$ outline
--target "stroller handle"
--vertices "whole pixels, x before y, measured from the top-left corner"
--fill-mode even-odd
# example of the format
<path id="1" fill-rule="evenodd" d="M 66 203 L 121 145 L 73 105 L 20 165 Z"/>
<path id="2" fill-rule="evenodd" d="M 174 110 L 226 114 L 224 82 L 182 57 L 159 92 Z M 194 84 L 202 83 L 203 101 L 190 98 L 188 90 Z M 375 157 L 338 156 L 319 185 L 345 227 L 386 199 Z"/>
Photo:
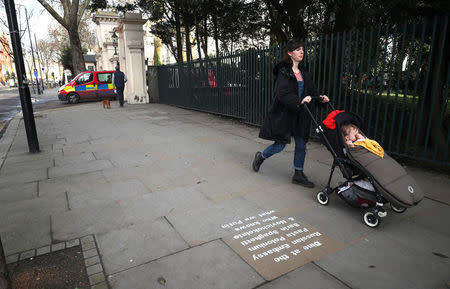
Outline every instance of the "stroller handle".
<path id="1" fill-rule="evenodd" d="M 327 147 L 329 148 L 334 160 L 338 160 L 338 157 L 336 153 L 332 147 L 327 137 L 325 136 L 324 131 L 322 127 L 317 121 L 306 104 L 307 103 L 303 103 L 304 107 L 314 123 L 316 127 L 316 132 L 321 136 L 323 141 L 325 142 Z M 341 160 L 337 162 L 337 163 L 341 169 L 341 170 L 346 178 L 351 176 L 350 175 L 347 171 Z M 333 106 L 330 102 L 327 102 L 329 107 L 334 111 L 335 110 Z"/>
<path id="2" fill-rule="evenodd" d="M 328 101 L 327 104 L 330 108 L 332 112 L 333 111 L 335 110 L 335 109 L 333 105 L 332 106 L 331 101 Z"/>
<path id="3" fill-rule="evenodd" d="M 307 103 L 303 103 L 303 105 L 313 121 L 315 123 L 316 127 L 317 127 L 321 126 L 319 124 L 314 117 L 307 105 Z M 328 101 L 327 104 L 329 108 L 330 108 L 332 112 L 333 111 L 335 110 L 334 106 L 332 105 L 330 101 Z"/>

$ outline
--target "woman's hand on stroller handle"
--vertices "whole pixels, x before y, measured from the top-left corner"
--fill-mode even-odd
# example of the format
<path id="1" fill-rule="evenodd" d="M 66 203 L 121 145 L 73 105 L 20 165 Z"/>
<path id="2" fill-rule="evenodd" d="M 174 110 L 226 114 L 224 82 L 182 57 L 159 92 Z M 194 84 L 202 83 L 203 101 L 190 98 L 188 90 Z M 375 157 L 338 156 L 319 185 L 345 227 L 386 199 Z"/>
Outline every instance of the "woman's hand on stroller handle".
<path id="1" fill-rule="evenodd" d="M 325 103 L 330 101 L 330 100 L 327 95 L 321 95 L 319 96 L 320 98 L 322 103 Z"/>
<path id="2" fill-rule="evenodd" d="M 312 97 L 310 96 L 306 96 L 302 99 L 301 104 L 310 103 L 312 99 Z"/>

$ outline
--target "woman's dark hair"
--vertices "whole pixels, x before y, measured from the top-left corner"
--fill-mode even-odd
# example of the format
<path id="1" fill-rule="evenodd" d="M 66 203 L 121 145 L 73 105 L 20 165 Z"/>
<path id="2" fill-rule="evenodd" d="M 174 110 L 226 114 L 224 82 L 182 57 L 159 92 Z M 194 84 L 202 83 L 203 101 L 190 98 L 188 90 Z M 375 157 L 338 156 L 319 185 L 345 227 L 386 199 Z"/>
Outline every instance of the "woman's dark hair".
<path id="1" fill-rule="evenodd" d="M 280 62 L 284 62 L 292 64 L 292 61 L 288 53 L 293 51 L 300 47 L 304 47 L 304 42 L 303 40 L 295 39 L 290 39 L 285 45 L 283 50 L 284 52 L 284 54 Z"/>

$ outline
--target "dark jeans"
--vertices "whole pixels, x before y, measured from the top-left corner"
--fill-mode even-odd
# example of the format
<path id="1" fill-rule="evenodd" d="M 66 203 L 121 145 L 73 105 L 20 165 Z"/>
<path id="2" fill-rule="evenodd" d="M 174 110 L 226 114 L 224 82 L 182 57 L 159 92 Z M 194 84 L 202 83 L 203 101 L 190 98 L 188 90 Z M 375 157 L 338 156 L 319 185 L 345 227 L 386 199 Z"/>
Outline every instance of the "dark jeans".
<path id="1" fill-rule="evenodd" d="M 123 93 L 124 91 L 124 87 L 116 87 L 116 90 L 119 101 L 121 107 L 123 107 L 124 103 L 124 97 Z"/>
<path id="2" fill-rule="evenodd" d="M 294 162 L 294 168 L 297 170 L 303 170 L 306 152 L 306 145 L 302 137 L 298 136 L 294 136 L 295 143 Z M 287 145 L 279 143 L 275 142 L 275 143 L 269 146 L 263 151 L 262 155 L 264 159 L 268 158 L 274 154 L 281 152 L 285 147 Z"/>

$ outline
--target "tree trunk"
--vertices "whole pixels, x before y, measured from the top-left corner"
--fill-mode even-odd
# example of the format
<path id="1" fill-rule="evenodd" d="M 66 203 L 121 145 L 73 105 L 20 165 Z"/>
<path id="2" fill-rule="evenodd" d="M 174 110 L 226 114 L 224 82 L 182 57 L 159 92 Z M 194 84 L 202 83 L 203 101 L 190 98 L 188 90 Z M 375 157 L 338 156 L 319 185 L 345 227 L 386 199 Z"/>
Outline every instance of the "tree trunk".
<path id="1" fill-rule="evenodd" d="M 186 56 L 187 62 L 193 61 L 192 60 L 191 46 L 190 37 L 190 27 L 187 25 L 185 25 L 185 32 L 186 50 Z"/>
<path id="2" fill-rule="evenodd" d="M 81 42 L 79 37 L 78 28 L 79 27 L 73 27 L 72 25 L 71 29 L 68 30 L 72 56 L 73 71 L 74 75 L 76 75 L 86 70 L 85 63 L 81 47 Z"/>
<path id="3" fill-rule="evenodd" d="M 351 3 L 354 1 L 344 1 L 340 2 L 337 2 L 340 4 L 337 4 L 336 9 L 337 9 L 335 17 L 336 17 L 334 31 L 337 32 L 341 32 L 349 30 L 353 27 L 354 27 L 357 22 L 358 24 L 358 20 L 359 16 L 355 7 L 354 3 Z"/>
<path id="4" fill-rule="evenodd" d="M 78 30 L 79 26 L 79 19 L 81 19 L 84 12 L 90 2 L 89 0 L 85 0 L 80 7 L 79 0 L 60 0 L 63 10 L 63 17 L 59 15 L 53 7 L 53 2 L 48 1 L 44 0 L 38 0 L 39 3 L 52 15 L 54 19 L 62 25 L 68 31 L 71 48 L 74 73 L 77 74 L 85 70 L 86 69 L 81 47 L 81 43 Z"/>
<path id="5" fill-rule="evenodd" d="M 179 5 L 178 0 L 174 1 L 175 9 L 175 14 L 174 14 L 176 30 L 176 34 L 177 52 L 177 63 L 181 63 L 183 62 L 182 45 L 181 26 L 180 22 Z"/>
<path id="6" fill-rule="evenodd" d="M 269 0 L 265 0 L 266 5 L 268 10 L 270 21 L 270 43 L 271 47 L 273 45 L 287 42 L 288 38 L 285 32 L 283 31 L 282 26 L 282 22 L 280 18 L 280 14 L 273 6 Z"/>
<path id="7" fill-rule="evenodd" d="M 201 43 L 199 33 L 200 35 L 199 31 L 200 27 L 198 23 L 196 16 L 195 18 L 195 35 L 197 44 L 198 58 L 201 62 L 202 58 L 201 51 Z"/>
<path id="8" fill-rule="evenodd" d="M 218 33 L 217 18 L 214 14 L 213 20 L 214 30 L 214 35 L 216 51 L 216 57 L 220 56 L 219 55 L 219 46 Z"/>
<path id="9" fill-rule="evenodd" d="M 446 146 L 446 139 L 448 134 L 445 119 L 445 112 L 444 115 L 444 119 L 440 120 L 441 112 L 447 96 L 444 93 L 448 70 L 450 63 L 450 55 L 448 49 L 450 42 L 450 38 L 445 32 L 450 29 L 444 27 L 444 20 L 442 16 L 439 20 L 437 32 L 438 36 L 435 40 L 430 70 L 431 75 L 428 82 L 424 100 L 424 114 L 420 132 L 419 133 L 419 140 L 428 141 L 428 150 L 433 152 L 436 145 L 438 148 L 438 154 L 443 155 L 448 148 Z M 425 138 L 430 120 L 431 119 L 429 139 Z"/>
<path id="10" fill-rule="evenodd" d="M 205 17 L 204 22 L 204 33 L 203 38 L 204 40 L 203 47 L 205 58 L 206 59 L 208 59 L 208 38 L 207 21 L 207 17 Z"/>

